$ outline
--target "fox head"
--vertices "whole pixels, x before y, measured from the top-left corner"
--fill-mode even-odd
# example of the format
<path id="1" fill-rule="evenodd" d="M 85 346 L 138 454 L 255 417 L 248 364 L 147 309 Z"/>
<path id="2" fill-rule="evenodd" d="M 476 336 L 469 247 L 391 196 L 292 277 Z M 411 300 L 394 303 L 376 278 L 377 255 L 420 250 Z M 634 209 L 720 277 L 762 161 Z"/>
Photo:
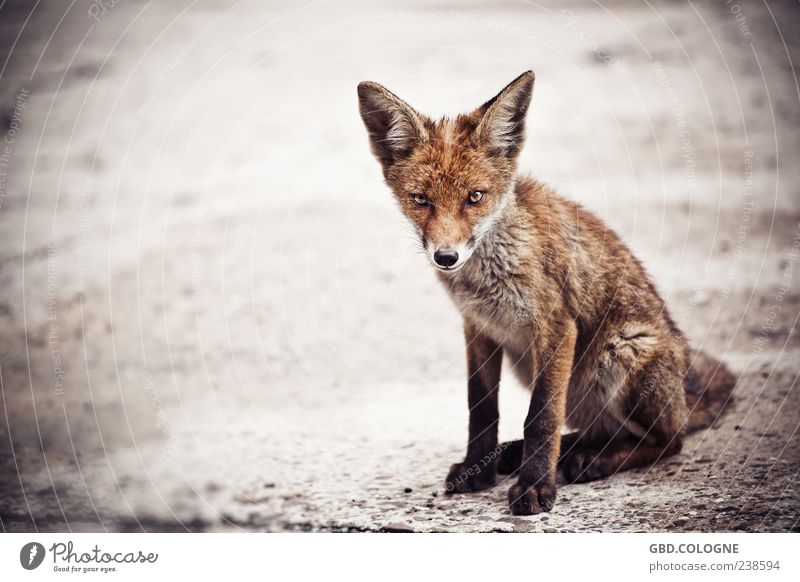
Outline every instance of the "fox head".
<path id="1" fill-rule="evenodd" d="M 456 271 L 464 265 L 484 236 L 491 231 L 513 192 L 518 154 L 523 144 L 525 116 L 531 100 L 534 78 L 533 71 L 527 71 L 514 80 L 493 98 L 470 113 L 434 121 L 418 112 L 381 85 L 365 81 L 358 85 L 360 113 L 368 132 L 372 151 L 382 166 L 384 178 L 399 202 L 402 210 L 415 228 L 422 245 L 435 267 L 443 271 Z"/>

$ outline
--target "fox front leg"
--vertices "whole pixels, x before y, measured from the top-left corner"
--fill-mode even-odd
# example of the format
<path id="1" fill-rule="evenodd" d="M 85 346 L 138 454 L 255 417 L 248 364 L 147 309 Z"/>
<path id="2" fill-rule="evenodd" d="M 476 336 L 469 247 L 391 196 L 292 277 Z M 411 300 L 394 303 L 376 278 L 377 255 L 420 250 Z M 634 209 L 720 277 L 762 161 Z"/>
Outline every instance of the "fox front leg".
<path id="1" fill-rule="evenodd" d="M 468 370 L 469 435 L 466 457 L 463 462 L 452 465 L 446 480 L 446 493 L 480 492 L 494 486 L 498 463 L 500 456 L 498 448 L 498 425 L 499 421 L 498 396 L 502 358 L 502 347 L 485 335 L 472 323 L 465 320 L 465 338 L 467 350 Z"/>
<path id="2" fill-rule="evenodd" d="M 554 339 L 549 349 L 540 351 L 541 371 L 534 380 L 533 392 L 524 430 L 523 456 L 519 471 L 518 483 L 509 489 L 509 507 L 513 515 L 529 515 L 550 511 L 554 505 L 556 497 L 556 470 L 561 443 L 560 430 L 565 418 L 566 400 L 570 376 L 572 369 L 577 332 L 574 323 L 570 323 L 567 329 L 560 333 L 549 334 Z"/>

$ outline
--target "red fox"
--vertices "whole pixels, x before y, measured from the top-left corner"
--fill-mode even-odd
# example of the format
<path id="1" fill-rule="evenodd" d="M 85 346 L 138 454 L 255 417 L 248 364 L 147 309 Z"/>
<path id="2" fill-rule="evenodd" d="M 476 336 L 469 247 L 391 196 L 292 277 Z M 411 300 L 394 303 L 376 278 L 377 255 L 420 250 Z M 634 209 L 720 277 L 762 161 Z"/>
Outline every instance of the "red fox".
<path id="1" fill-rule="evenodd" d="M 685 432 L 711 425 L 729 399 L 737 380 L 721 362 L 689 348 L 640 261 L 600 219 L 537 181 L 516 175 L 518 156 L 524 141 L 525 119 L 532 96 L 535 75 L 529 70 L 518 77 L 493 98 L 469 114 L 433 121 L 375 82 L 363 82 L 358 85 L 359 106 L 373 153 L 382 166 L 383 175 L 463 319 L 468 369 L 469 436 L 465 459 L 451 467 L 445 483 L 447 493 L 477 492 L 494 486 L 497 474 L 518 474 L 518 481 L 509 489 L 510 512 L 518 516 L 550 511 L 555 503 L 557 469 L 571 483 L 603 478 L 625 469 L 647 465 L 680 451 Z M 498 393 L 503 355 L 516 375 L 532 394 L 521 441 L 498 444 Z M 574 431 L 561 435 L 564 425 Z"/>

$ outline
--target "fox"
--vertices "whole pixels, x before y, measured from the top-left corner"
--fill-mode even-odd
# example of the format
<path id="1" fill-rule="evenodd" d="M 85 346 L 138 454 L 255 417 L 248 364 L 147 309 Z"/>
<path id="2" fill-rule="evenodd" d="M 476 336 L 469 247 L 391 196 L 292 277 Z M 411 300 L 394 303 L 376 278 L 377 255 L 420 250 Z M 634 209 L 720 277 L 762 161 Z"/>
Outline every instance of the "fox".
<path id="1" fill-rule="evenodd" d="M 567 483 L 580 483 L 610 477 L 620 471 L 647 466 L 680 452 L 685 434 L 712 426 L 732 397 L 737 378 L 722 361 L 692 347 L 674 322 L 646 269 L 616 233 L 584 207 L 559 195 L 554 189 L 517 171 L 535 79 L 533 71 L 526 71 L 478 108 L 466 114 L 434 120 L 422 114 L 380 84 L 366 81 L 357 86 L 360 115 L 366 128 L 371 151 L 381 166 L 382 174 L 444 288 L 462 315 L 467 363 L 468 438 L 464 460 L 451 465 L 444 484 L 447 494 L 478 492 L 494 487 L 499 475 L 517 476 L 507 495 L 510 512 L 519 516 L 551 511 L 556 501 L 558 475 Z M 531 395 L 520 440 L 498 444 L 498 394 L 503 360 Z"/>

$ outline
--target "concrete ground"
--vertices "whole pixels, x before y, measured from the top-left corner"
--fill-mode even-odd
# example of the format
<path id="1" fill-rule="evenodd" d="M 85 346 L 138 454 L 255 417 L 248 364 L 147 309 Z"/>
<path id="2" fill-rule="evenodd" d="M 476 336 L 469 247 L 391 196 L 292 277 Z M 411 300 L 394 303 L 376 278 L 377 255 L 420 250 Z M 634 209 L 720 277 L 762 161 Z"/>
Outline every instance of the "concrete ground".
<path id="1" fill-rule="evenodd" d="M 131 0 L 115 2 L 5 2 L 0 5 L 0 233 L 0 382 L 0 524 L 4 531 L 284 531 L 797 531 L 800 512 L 799 276 L 800 234 L 800 108 L 795 59 L 800 58 L 800 10 L 795 2 L 530 2 L 481 3 L 469 1 L 286 4 Z M 465 366 L 459 316 L 412 242 L 372 159 L 356 106 L 355 85 L 362 80 L 380 81 L 430 115 L 469 111 L 529 67 L 538 74 L 521 168 L 595 211 L 623 236 L 647 266 L 692 343 L 723 358 L 740 376 L 735 403 L 716 428 L 691 436 L 681 454 L 657 465 L 589 484 L 563 486 L 551 514 L 514 518 L 506 508 L 507 481 L 485 494 L 445 497 L 442 486 L 448 467 L 463 456 L 467 421 Z M 501 392 L 501 438 L 520 438 L 528 394 L 506 373 Z"/>

